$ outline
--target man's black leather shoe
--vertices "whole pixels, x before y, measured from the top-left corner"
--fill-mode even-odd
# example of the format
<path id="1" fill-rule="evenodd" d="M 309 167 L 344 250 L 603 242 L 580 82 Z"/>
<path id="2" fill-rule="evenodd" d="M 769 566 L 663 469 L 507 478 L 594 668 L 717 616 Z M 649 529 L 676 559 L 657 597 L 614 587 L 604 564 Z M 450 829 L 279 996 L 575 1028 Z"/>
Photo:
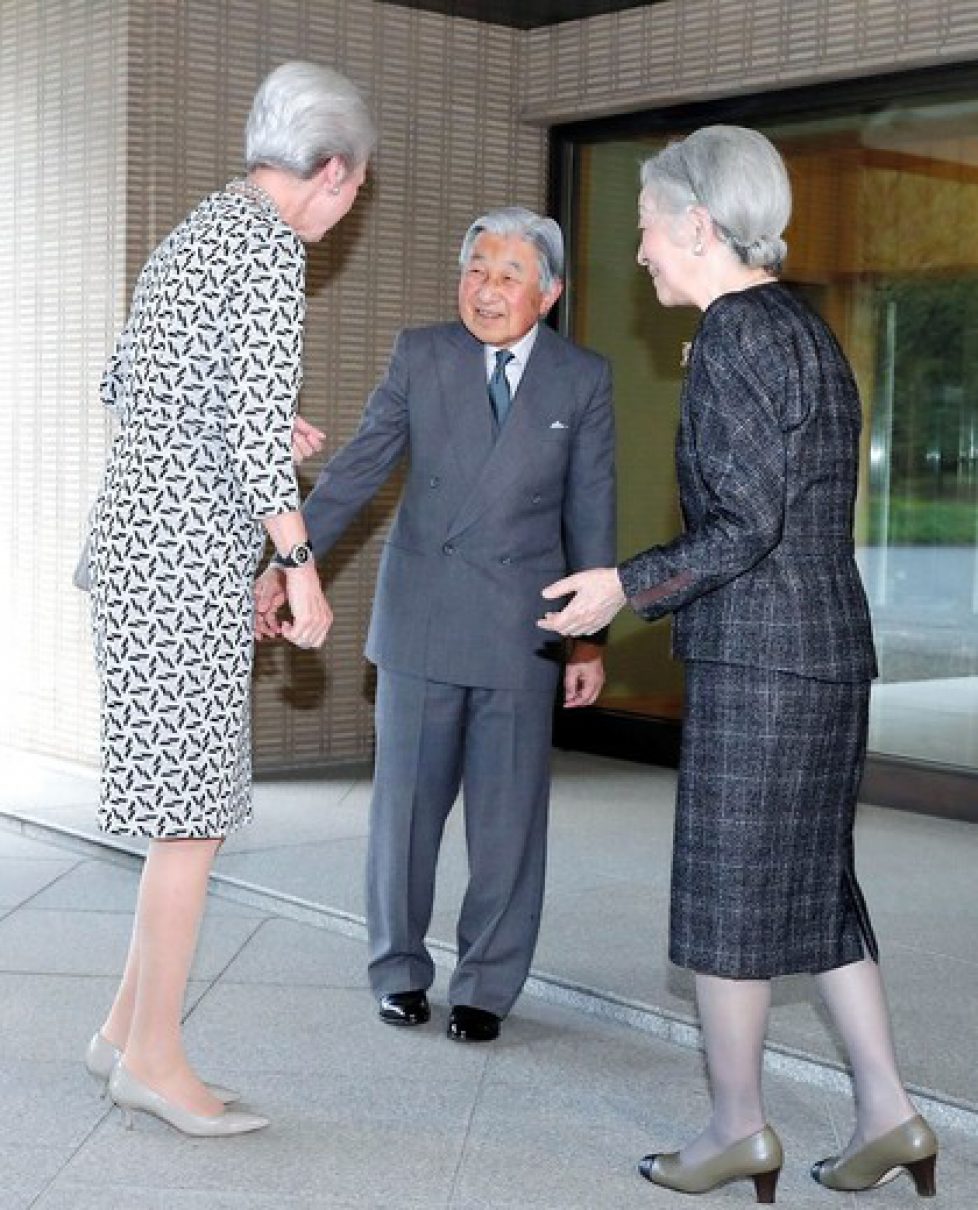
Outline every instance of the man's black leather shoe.
<path id="1" fill-rule="evenodd" d="M 501 1018 L 488 1011 L 464 1005 L 457 1005 L 452 1007 L 449 1017 L 447 1031 L 448 1037 L 456 1041 L 469 1042 L 482 1042 L 494 1040 L 499 1036 Z"/>
<path id="2" fill-rule="evenodd" d="M 416 1026 L 426 1023 L 430 1018 L 430 1009 L 425 990 L 414 990 L 400 993 L 394 993 L 383 996 L 379 1003 L 379 1017 L 385 1023 L 402 1026 Z"/>

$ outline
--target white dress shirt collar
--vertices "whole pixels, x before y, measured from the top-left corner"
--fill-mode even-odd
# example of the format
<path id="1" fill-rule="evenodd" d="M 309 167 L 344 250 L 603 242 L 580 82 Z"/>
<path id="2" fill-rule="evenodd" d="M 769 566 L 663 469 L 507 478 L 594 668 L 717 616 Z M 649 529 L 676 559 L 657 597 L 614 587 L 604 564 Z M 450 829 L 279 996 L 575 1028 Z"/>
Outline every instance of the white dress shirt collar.
<path id="1" fill-rule="evenodd" d="M 511 394 L 515 395 L 537 337 L 539 325 L 535 324 L 526 335 L 509 347 L 509 351 L 513 354 L 513 360 L 509 362 L 506 368 L 506 373 L 510 386 Z M 484 347 L 487 383 L 495 368 L 495 360 L 499 347 L 486 344 Z"/>

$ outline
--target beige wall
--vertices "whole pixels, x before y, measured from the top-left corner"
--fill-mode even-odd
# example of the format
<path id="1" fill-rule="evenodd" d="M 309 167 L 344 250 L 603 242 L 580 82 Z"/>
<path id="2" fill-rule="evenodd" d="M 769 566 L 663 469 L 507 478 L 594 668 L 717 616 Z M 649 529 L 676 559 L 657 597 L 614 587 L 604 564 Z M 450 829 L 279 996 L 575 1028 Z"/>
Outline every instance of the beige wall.
<path id="1" fill-rule="evenodd" d="M 95 394 L 100 366 L 124 311 L 128 293 L 146 254 L 199 197 L 240 170 L 241 129 L 257 82 L 275 63 L 298 56 L 336 64 L 366 88 L 382 134 L 369 187 L 353 216 L 310 258 L 305 383 L 301 409 L 338 443 L 351 433 L 400 326 L 442 319 L 454 312 L 456 246 L 469 222 L 482 208 L 510 201 L 541 206 L 545 179 L 545 132 L 517 121 L 517 85 L 523 74 L 523 42 L 516 32 L 360 0 L 104 0 L 62 0 L 51 5 L 0 0 L 3 160 L 18 167 L 0 206 L 0 266 L 15 289 L 4 292 L 0 351 L 13 407 L 0 435 L 2 550 L 16 565 L 18 633 L 7 635 L 8 665 L 3 742 L 90 762 L 98 756 L 96 699 L 88 646 L 86 602 L 68 583 L 76 547 L 105 456 L 104 423 Z M 362 649 L 381 535 L 397 495 L 393 484 L 349 535 L 332 562 L 330 595 L 338 619 L 325 652 L 263 651 L 256 683 L 256 758 L 266 768 L 287 763 L 363 760 L 371 751 L 371 712 Z"/>
<path id="2" fill-rule="evenodd" d="M 123 6 L 111 0 L 85 0 L 48 4 L 17 0 L 0 0 L 0 323 L 0 581 L 4 585 L 3 668 L 0 686 L 0 742 L 87 760 L 95 757 L 96 704 L 86 612 L 69 580 L 87 508 L 95 492 L 106 449 L 105 419 L 92 403 L 106 351 L 122 318 L 125 276 L 120 234 L 125 231 L 126 33 Z"/>
<path id="3" fill-rule="evenodd" d="M 370 93 L 382 136 L 367 197 L 327 244 L 312 253 L 304 410 L 337 443 L 350 434 L 399 326 L 442 318 L 454 310 L 454 246 L 474 212 L 511 199 L 537 206 L 545 200 L 545 123 L 646 106 L 972 57 L 978 54 L 978 5 L 970 0 L 687 0 L 527 33 L 356 0 L 0 0 L 0 270 L 5 288 L 0 293 L 0 546 L 10 599 L 0 741 L 88 762 L 97 758 L 97 723 L 84 600 L 67 585 L 76 545 L 105 455 L 104 421 L 94 400 L 98 372 L 137 270 L 154 243 L 204 193 L 238 170 L 241 126 L 256 82 L 274 64 L 295 55 L 336 63 Z M 361 652 L 381 535 L 396 496 L 393 484 L 346 539 L 329 570 L 337 623 L 327 651 L 314 655 L 278 649 L 262 652 L 256 684 L 256 743 L 258 764 L 345 762 L 368 757 L 371 739 L 367 676 Z"/>
<path id="4" fill-rule="evenodd" d="M 978 4 L 973 0 L 671 0 L 658 4 L 530 32 L 527 36 L 529 56 L 523 103 L 524 119 L 549 123 L 816 82 L 833 78 L 857 77 L 973 58 L 978 54 Z"/>
<path id="5" fill-rule="evenodd" d="M 482 208 L 512 200 L 541 205 L 545 156 L 544 132 L 517 122 L 517 84 L 522 74 L 523 43 L 513 31 L 360 0 L 315 3 L 292 0 L 240 0 L 236 2 L 132 0 L 131 44 L 140 51 L 131 61 L 129 158 L 134 172 L 129 191 L 128 265 L 130 281 L 148 250 L 200 195 L 239 169 L 241 133 L 256 82 L 275 64 L 296 55 L 338 66 L 366 89 L 381 135 L 368 190 L 349 219 L 310 255 L 303 413 L 327 431 L 332 448 L 354 431 L 367 393 L 384 366 L 395 334 L 402 325 L 436 321 L 454 313 L 456 247 L 469 222 Z M 328 646 L 317 654 L 278 645 L 261 651 L 255 685 L 255 756 L 259 767 L 364 760 L 372 750 L 370 684 L 362 650 L 382 536 L 397 495 L 393 482 L 350 531 L 329 565 L 330 597 L 337 619 Z"/>

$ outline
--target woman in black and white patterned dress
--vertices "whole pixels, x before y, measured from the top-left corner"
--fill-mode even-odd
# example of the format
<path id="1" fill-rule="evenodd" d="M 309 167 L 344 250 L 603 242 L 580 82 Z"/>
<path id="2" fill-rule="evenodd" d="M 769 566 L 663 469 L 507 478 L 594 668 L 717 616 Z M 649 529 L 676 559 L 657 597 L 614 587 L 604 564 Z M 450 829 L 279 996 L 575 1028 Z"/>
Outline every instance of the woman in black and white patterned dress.
<path id="1" fill-rule="evenodd" d="M 286 560 L 291 622 L 285 637 L 302 648 L 322 645 L 332 621 L 306 541 L 293 463 L 319 436 L 295 416 L 301 371 L 305 244 L 318 241 L 349 211 L 363 182 L 375 132 L 356 86 L 334 71 L 299 62 L 280 66 L 264 81 L 255 98 L 246 131 L 247 177 L 208 197 L 156 248 L 137 281 L 129 317 L 103 379 L 102 396 L 119 426 L 92 522 L 90 562 L 94 640 L 101 685 L 102 755 L 100 826 L 109 833 L 150 838 L 127 967 L 112 1008 L 89 1048 L 87 1066 L 124 1110 L 144 1109 L 188 1133 L 213 1136 L 259 1129 L 266 1119 L 224 1109 L 234 1094 L 203 1084 L 188 1063 L 181 1041 L 180 1016 L 212 862 L 222 839 L 251 816 L 250 717 L 254 575 L 267 535 Z"/>

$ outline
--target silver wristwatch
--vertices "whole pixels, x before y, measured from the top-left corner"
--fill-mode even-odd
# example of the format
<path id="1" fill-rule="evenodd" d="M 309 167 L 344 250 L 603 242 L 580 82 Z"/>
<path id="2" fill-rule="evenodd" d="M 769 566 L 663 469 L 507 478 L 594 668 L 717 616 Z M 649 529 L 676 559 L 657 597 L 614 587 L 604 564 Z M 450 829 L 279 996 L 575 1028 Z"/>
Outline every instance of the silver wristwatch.
<path id="1" fill-rule="evenodd" d="M 286 554 L 276 554 L 273 561 L 278 566 L 284 569 L 298 568 L 307 564 L 313 560 L 313 551 L 308 541 L 295 544 Z"/>

